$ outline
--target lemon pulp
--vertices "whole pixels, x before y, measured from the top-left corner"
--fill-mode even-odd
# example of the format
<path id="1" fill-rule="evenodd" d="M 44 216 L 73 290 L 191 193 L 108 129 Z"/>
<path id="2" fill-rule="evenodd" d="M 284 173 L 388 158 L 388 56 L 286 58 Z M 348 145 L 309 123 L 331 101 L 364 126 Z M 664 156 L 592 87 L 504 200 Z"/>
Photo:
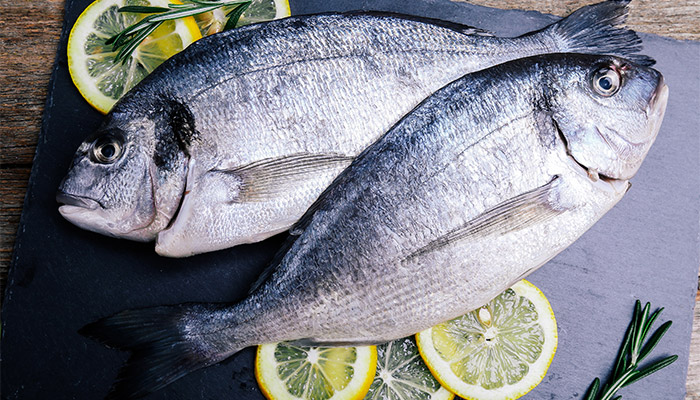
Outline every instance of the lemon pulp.
<path id="1" fill-rule="evenodd" d="M 278 19 L 290 16 L 290 9 L 288 0 L 252 0 L 251 3 L 241 16 L 236 26 L 242 26 L 255 23 Z M 226 14 L 237 6 L 226 6 L 215 10 L 195 16 L 198 25 L 202 35 L 210 35 L 222 31 L 226 23 L 227 19 Z"/>
<path id="2" fill-rule="evenodd" d="M 376 348 L 372 346 L 350 347 L 312 347 L 298 346 L 283 342 L 258 346 L 255 374 L 264 395 L 270 400 L 293 399 L 329 400 L 362 399 L 367 392 L 374 376 L 376 365 Z"/>
<path id="3" fill-rule="evenodd" d="M 434 376 L 449 390 L 466 399 L 517 399 L 536 386 L 544 377 L 556 350 L 557 342 L 556 322 L 548 301 L 535 286 L 526 281 L 521 281 L 498 296 L 482 308 L 419 333 L 417 339 L 421 354 Z"/>
<path id="4" fill-rule="evenodd" d="M 408 337 L 377 346 L 377 368 L 375 377 L 364 400 L 452 400 L 455 396 L 444 388 L 440 384 L 432 375 L 420 356 L 414 338 Z"/>

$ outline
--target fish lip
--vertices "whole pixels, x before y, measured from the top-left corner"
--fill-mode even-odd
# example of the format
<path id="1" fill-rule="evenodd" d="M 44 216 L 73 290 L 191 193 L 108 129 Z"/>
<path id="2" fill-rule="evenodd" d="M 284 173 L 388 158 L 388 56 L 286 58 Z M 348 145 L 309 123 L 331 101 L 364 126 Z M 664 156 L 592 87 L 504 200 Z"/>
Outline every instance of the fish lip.
<path id="1" fill-rule="evenodd" d="M 665 82 L 664 76 L 660 74 L 658 83 L 656 88 L 649 99 L 648 104 L 647 110 L 653 110 L 655 107 L 660 95 L 663 91 L 669 89 Z"/>
<path id="2" fill-rule="evenodd" d="M 665 82 L 663 76 L 659 76 L 659 81 L 656 88 L 652 94 L 650 98 L 644 111 L 648 119 L 662 119 L 663 117 L 668 99 L 668 95 L 669 89 Z"/>
<path id="3" fill-rule="evenodd" d="M 557 133 L 565 148 L 567 157 L 577 166 L 580 168 L 582 174 L 586 175 L 593 183 L 600 181 L 610 184 L 618 192 L 620 187 L 624 186 L 627 191 L 627 180 L 614 178 L 600 173 L 596 170 L 587 167 L 576 159 L 573 155 L 570 149 L 569 144 L 560 128 L 555 120 L 553 120 Z"/>
<path id="4" fill-rule="evenodd" d="M 98 208 L 104 208 L 97 200 L 64 192 L 59 190 L 56 196 L 56 201 L 64 205 L 61 209 L 67 206 L 71 208 L 75 207 L 81 209 L 94 210 Z"/>

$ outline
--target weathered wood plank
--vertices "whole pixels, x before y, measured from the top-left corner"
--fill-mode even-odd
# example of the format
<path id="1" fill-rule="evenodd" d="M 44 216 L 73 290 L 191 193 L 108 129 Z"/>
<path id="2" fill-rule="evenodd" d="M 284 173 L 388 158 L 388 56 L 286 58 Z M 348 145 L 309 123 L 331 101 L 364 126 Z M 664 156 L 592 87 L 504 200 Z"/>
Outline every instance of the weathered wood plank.
<path id="1" fill-rule="evenodd" d="M 679 1 L 675 0 L 633 0 L 630 5 L 630 14 L 627 23 L 629 27 L 638 31 L 653 33 L 678 39 L 691 40 L 700 40 L 700 23 L 698 23 L 698 13 L 700 9 L 700 0 Z M 598 3 L 600 0 L 469 0 L 470 3 L 499 8 L 516 9 L 531 9 L 564 17 L 583 5 Z M 466 1 L 464 0 L 452 0 L 456 1 Z"/>
<path id="2" fill-rule="evenodd" d="M 12 164 L 31 165 L 38 136 L 52 66 L 63 21 L 63 10 L 64 2 L 60 0 L 44 0 L 40 1 L 4 2 L 0 20 L 0 98 L 0 136 L 2 140 L 2 150 L 0 154 L 0 165 Z"/>
<path id="3" fill-rule="evenodd" d="M 696 305 L 694 311 L 694 318 L 692 335 L 690 347 L 690 355 L 686 387 L 687 389 L 687 393 L 686 400 L 700 400 L 700 307 L 698 306 L 700 303 L 700 291 L 699 289 L 696 299 Z M 700 288 L 700 280 L 698 286 Z"/>
<path id="4" fill-rule="evenodd" d="M 13 167 L 0 169 L 0 264 L 4 266 L 9 266 L 17 227 L 19 223 L 24 195 L 30 172 L 27 167 Z M 6 270 L 0 274 L 0 287 L 4 287 L 6 278 Z"/>
<path id="5" fill-rule="evenodd" d="M 40 128 L 49 80 L 63 21 L 64 0 L 42 0 L 42 1 L 3 2 L 0 18 L 0 101 L 0 282 L 0 293 L 4 294 L 4 288 L 24 197 Z"/>

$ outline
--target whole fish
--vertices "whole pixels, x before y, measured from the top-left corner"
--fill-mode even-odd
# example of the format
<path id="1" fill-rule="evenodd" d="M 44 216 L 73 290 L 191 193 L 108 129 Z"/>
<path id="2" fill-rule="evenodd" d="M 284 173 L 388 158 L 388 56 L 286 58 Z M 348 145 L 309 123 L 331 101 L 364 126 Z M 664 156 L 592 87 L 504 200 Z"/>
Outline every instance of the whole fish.
<path id="1" fill-rule="evenodd" d="M 328 346 L 379 343 L 410 335 L 479 307 L 565 249 L 621 199 L 657 135 L 666 106 L 668 90 L 659 71 L 611 56 L 552 54 L 513 61 L 463 77 L 433 94 L 358 157 L 340 174 L 293 229 L 285 252 L 269 269 L 246 299 L 237 304 L 187 304 L 126 311 L 84 327 L 82 332 L 109 345 L 134 351 L 111 393 L 115 396 L 138 396 L 157 389 L 195 369 L 214 364 L 251 345 L 281 341 Z"/>
<path id="2" fill-rule="evenodd" d="M 336 14 L 296 17 L 250 26 L 205 38 L 169 60 L 119 101 L 96 133 L 81 143 L 57 196 L 62 216 L 80 227 L 116 237 L 145 241 L 156 239 L 156 251 L 162 255 L 180 257 L 258 241 L 288 229 L 354 157 L 386 131 L 429 94 L 466 73 L 522 57 L 544 53 L 573 52 L 630 56 L 640 49 L 640 40 L 634 32 L 614 27 L 625 20 L 628 1 L 611 1 L 582 8 L 548 28 L 516 38 L 486 37 L 469 28 L 395 16 L 364 14 Z"/>

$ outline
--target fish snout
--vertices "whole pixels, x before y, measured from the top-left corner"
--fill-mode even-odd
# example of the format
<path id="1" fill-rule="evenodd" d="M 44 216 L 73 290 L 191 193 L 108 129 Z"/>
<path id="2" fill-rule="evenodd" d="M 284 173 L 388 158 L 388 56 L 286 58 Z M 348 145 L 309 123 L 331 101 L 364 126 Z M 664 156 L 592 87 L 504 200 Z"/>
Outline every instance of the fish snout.
<path id="1" fill-rule="evenodd" d="M 100 203 L 96 200 L 64 192 L 59 190 L 56 196 L 56 200 L 57 202 L 67 206 L 76 207 L 89 210 L 94 210 L 100 207 Z"/>
<path id="2" fill-rule="evenodd" d="M 669 90 L 662 75 L 659 75 L 657 85 L 650 98 L 647 103 L 646 112 L 649 118 L 657 117 L 660 111 L 665 110 L 666 105 L 668 98 L 668 94 Z"/>
<path id="3" fill-rule="evenodd" d="M 647 118 L 647 132 L 645 141 L 649 143 L 649 145 L 654 141 L 660 129 L 661 124 L 663 120 L 667 104 L 669 93 L 669 89 L 664 80 L 663 76 L 659 74 L 658 82 L 656 88 L 651 95 L 648 101 L 645 111 Z"/>

